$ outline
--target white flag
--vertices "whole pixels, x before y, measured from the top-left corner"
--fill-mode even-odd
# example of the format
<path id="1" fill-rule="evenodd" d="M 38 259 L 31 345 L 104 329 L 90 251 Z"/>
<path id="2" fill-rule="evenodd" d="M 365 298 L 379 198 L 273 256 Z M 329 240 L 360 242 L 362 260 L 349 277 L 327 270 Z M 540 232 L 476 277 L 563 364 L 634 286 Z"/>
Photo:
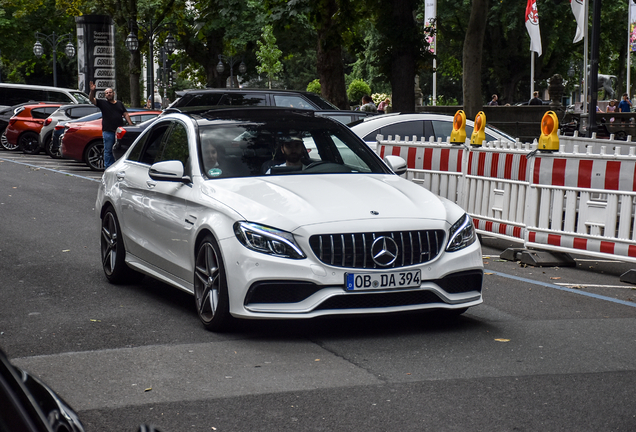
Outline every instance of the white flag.
<path id="1" fill-rule="evenodd" d="M 526 10 L 525 22 L 527 30 L 531 38 L 530 51 L 536 51 L 539 57 L 542 53 L 541 40 L 539 26 L 539 17 L 536 2 L 536 0 L 528 0 Z"/>
<path id="2" fill-rule="evenodd" d="M 573 12 L 577 25 L 577 29 L 573 43 L 576 43 L 582 40 L 584 36 L 584 25 L 586 25 L 585 18 L 585 0 L 570 0 L 572 12 Z"/>

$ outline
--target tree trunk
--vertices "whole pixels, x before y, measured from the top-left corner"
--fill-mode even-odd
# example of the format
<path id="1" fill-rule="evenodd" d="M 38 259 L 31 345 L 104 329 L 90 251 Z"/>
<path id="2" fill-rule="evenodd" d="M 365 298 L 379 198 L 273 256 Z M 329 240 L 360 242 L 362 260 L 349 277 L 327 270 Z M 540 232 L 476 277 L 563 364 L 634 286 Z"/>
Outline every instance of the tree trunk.
<path id="1" fill-rule="evenodd" d="M 130 99 L 132 108 L 137 108 L 141 106 L 140 88 L 141 62 L 141 55 L 139 49 L 131 54 L 129 62 L 129 71 Z"/>
<path id="2" fill-rule="evenodd" d="M 317 71 L 321 86 L 321 93 L 323 97 L 341 109 L 350 109 L 349 102 L 346 93 L 346 88 L 344 78 L 344 65 L 342 57 L 341 39 L 341 35 L 332 18 L 338 11 L 338 6 L 335 0 L 322 0 L 320 9 L 320 21 L 316 28 L 318 37 L 317 48 Z"/>
<path id="3" fill-rule="evenodd" d="M 488 0 L 472 0 L 471 14 L 466 32 L 463 50 L 463 104 L 465 113 L 468 118 L 473 119 L 481 109 L 484 103 L 482 98 L 481 81 L 481 67 L 484 36 L 487 23 L 488 6 Z"/>
<path id="4" fill-rule="evenodd" d="M 394 31 L 393 46 L 391 50 L 391 70 L 392 102 L 392 110 L 395 112 L 415 112 L 415 70 L 416 54 L 414 51 L 414 44 L 413 37 L 419 31 L 415 29 L 416 23 L 413 17 L 413 11 L 416 3 L 411 0 L 392 0 L 392 19 Z"/>

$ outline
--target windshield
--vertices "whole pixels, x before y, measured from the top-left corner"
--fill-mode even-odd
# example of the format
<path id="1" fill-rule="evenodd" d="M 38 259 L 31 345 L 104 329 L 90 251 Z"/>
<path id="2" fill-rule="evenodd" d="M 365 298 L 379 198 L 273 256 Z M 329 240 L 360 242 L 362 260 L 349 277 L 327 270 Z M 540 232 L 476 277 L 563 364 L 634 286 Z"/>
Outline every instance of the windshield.
<path id="1" fill-rule="evenodd" d="M 290 175 L 348 173 L 380 173 L 385 174 L 390 172 L 375 154 L 360 140 L 339 128 L 307 127 L 300 125 L 294 129 L 284 125 L 277 126 L 270 123 L 264 124 L 257 123 L 219 126 L 204 126 L 199 128 L 199 157 L 202 169 L 208 178 L 246 177 L 268 175 Z"/>
<path id="2" fill-rule="evenodd" d="M 77 103 L 82 104 L 89 104 L 91 103 L 88 97 L 85 93 L 81 92 L 71 92 L 72 96 L 77 100 Z"/>

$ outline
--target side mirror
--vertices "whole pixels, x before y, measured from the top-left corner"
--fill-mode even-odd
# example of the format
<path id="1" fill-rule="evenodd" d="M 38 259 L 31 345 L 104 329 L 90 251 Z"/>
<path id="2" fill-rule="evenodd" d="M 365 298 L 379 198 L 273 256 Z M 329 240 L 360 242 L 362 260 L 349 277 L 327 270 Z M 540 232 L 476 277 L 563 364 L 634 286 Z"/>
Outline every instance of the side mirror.
<path id="1" fill-rule="evenodd" d="M 153 164 L 149 169 L 149 175 L 151 179 L 158 181 L 165 181 L 182 182 L 186 183 L 190 181 L 190 177 L 184 176 L 184 167 L 182 162 L 177 160 L 172 160 L 168 161 L 164 161 Z"/>
<path id="2" fill-rule="evenodd" d="M 384 157 L 384 161 L 388 166 L 395 174 L 400 175 L 406 173 L 407 169 L 407 165 L 406 161 L 402 158 L 398 156 L 388 155 Z"/>

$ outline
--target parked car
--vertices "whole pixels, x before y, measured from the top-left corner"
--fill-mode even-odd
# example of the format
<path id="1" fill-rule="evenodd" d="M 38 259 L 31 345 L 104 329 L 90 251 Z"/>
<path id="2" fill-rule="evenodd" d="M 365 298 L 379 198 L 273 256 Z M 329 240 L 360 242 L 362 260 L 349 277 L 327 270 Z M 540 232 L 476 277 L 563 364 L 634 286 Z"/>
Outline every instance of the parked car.
<path id="1" fill-rule="evenodd" d="M 162 116 L 145 129 L 125 155 L 105 171 L 97 193 L 96 212 L 100 220 L 101 261 L 106 278 L 112 283 L 130 283 L 146 275 L 193 294 L 199 319 L 208 330 L 218 331 L 231 326 L 233 318 L 278 319 L 304 319 L 328 315 L 389 313 L 433 309 L 456 315 L 482 302 L 483 259 L 472 221 L 462 208 L 395 174 L 406 172 L 406 162 L 398 156 L 386 156 L 386 163 L 347 127 L 334 120 L 317 117 L 307 111 L 272 108 L 247 108 L 208 111 L 200 115 L 173 113 Z M 282 144 L 295 148 L 295 161 L 280 159 Z M 308 155 L 302 144 L 312 140 L 317 150 Z"/>
<path id="2" fill-rule="evenodd" d="M 39 137 L 39 133 L 45 121 L 61 104 L 42 103 L 24 105 L 16 109 L 14 115 L 9 121 L 4 133 L 7 142 L 2 146 L 7 150 L 17 150 L 22 149 L 23 152 L 29 154 L 36 154 L 40 152 Z"/>
<path id="3" fill-rule="evenodd" d="M 73 104 L 61 106 L 46 119 L 40 133 L 39 141 L 41 146 L 50 157 L 52 154 L 52 139 L 53 133 L 58 122 L 62 121 L 64 122 L 69 120 L 78 119 L 97 112 L 100 112 L 99 108 L 92 104 Z"/>
<path id="4" fill-rule="evenodd" d="M 409 114 L 392 113 L 371 117 L 350 125 L 352 131 L 366 142 L 374 151 L 377 146 L 377 135 L 383 135 L 386 140 L 390 136 L 409 137 L 410 140 L 414 135 L 418 139 L 424 139 L 428 141 L 431 137 L 436 141 L 440 137 L 444 140 L 452 134 L 454 116 L 448 115 L 427 113 Z M 485 126 L 486 141 L 505 140 L 514 142 L 515 138 L 491 126 Z M 469 139 L 473 131 L 474 121 L 466 119 L 466 134 Z"/>
<path id="5" fill-rule="evenodd" d="M 38 101 L 51 102 L 62 104 L 71 104 L 90 103 L 88 95 L 82 91 L 57 87 L 42 86 L 21 84 L 0 83 L 0 106 L 13 106 L 21 103 Z"/>
<path id="6" fill-rule="evenodd" d="M 75 120 L 59 121 L 55 126 L 49 146 L 49 152 L 47 152 L 53 159 L 62 158 L 61 149 L 61 139 L 64 133 L 67 123 L 71 124 L 81 122 L 88 122 L 94 120 L 101 119 L 102 114 L 100 110 L 97 112 Z"/>
<path id="7" fill-rule="evenodd" d="M 103 154 L 104 150 L 102 136 L 102 118 L 100 110 L 98 118 L 86 121 L 66 122 L 63 135 L 60 139 L 61 145 L 61 154 L 63 158 L 85 162 L 90 169 L 95 170 L 104 170 L 104 164 Z M 127 109 L 133 123 L 139 123 L 157 117 L 162 111 L 141 111 L 138 109 Z"/>
<path id="8" fill-rule="evenodd" d="M 0 137 L 2 148 L 8 145 L 5 134 L 4 133 L 8 125 L 11 118 L 15 115 L 17 110 L 25 105 L 32 104 L 35 102 L 27 102 L 11 106 L 5 107 L 0 107 Z"/>

